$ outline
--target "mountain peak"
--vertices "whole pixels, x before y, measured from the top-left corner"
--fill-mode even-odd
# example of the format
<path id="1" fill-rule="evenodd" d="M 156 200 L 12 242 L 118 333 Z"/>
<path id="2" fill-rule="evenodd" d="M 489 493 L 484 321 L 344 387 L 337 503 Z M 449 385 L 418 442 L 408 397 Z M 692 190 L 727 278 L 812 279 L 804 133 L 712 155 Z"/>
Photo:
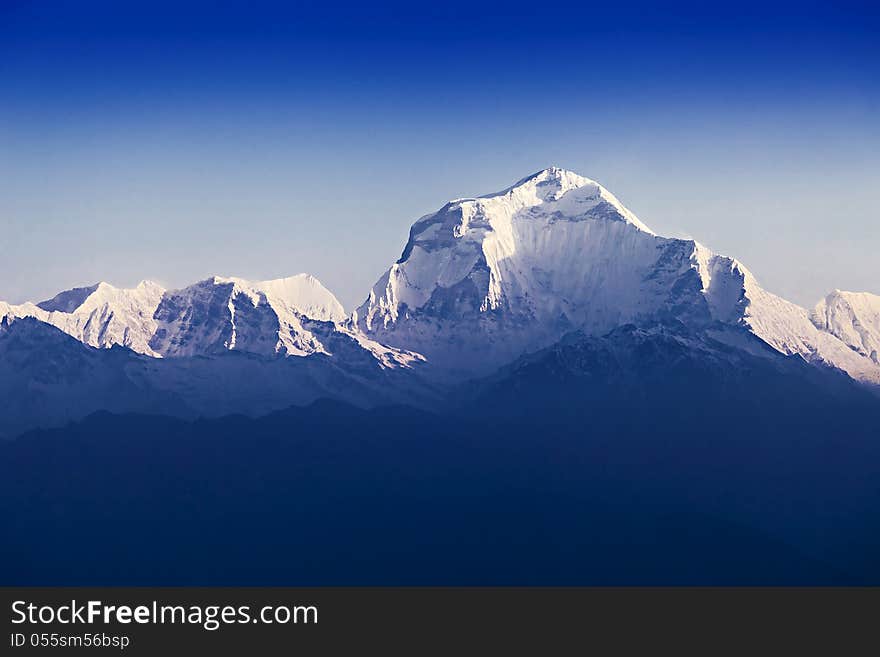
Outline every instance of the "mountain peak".
<path id="1" fill-rule="evenodd" d="M 523 187 L 533 187 L 539 185 L 557 186 L 562 189 L 568 190 L 588 186 L 599 187 L 598 182 L 580 175 L 572 171 L 556 166 L 550 166 L 523 178 L 500 192 L 483 196 L 479 198 L 490 198 L 506 194 Z"/>
<path id="2" fill-rule="evenodd" d="M 157 294 L 161 295 L 165 290 L 164 286 L 154 281 L 147 279 L 145 279 L 140 281 L 134 289 L 137 292 L 149 294 Z"/>
<path id="3" fill-rule="evenodd" d="M 530 347 L 559 336 L 560 330 L 592 323 L 597 328 L 612 328 L 623 314 L 628 317 L 644 311 L 637 291 L 656 284 L 649 267 L 661 255 L 689 271 L 694 245 L 666 245 L 599 183 L 558 166 L 544 168 L 497 193 L 449 202 L 437 212 L 419 219 L 413 226 L 402 256 L 377 283 L 354 317 L 360 328 L 382 340 L 413 342 L 414 348 L 435 356 L 443 348 L 442 360 L 451 361 L 454 349 L 448 354 L 441 342 L 474 341 L 466 336 L 485 330 L 489 341 L 497 321 L 521 334 L 522 342 Z M 515 351 L 523 346 L 510 339 L 504 346 Z M 657 290 L 650 293 L 661 298 L 670 291 Z"/>
<path id="4" fill-rule="evenodd" d="M 600 336 L 625 323 L 678 321 L 701 329 L 718 322 L 748 330 L 779 352 L 833 364 L 859 380 L 880 381 L 875 341 L 855 334 L 866 326 L 880 326 L 873 300 L 861 297 L 849 304 L 859 311 L 840 310 L 855 333 L 838 324 L 839 334 L 810 322 L 808 312 L 761 289 L 754 277 L 737 260 L 716 254 L 694 241 L 657 236 L 599 183 L 562 168 L 551 165 L 494 194 L 454 201 L 415 222 L 401 258 L 379 279 L 352 318 L 359 329 L 383 344 L 422 353 L 432 366 L 449 370 L 453 377 L 486 371 L 521 354 L 545 347 L 573 329 Z"/>
<path id="5" fill-rule="evenodd" d="M 567 169 L 555 166 L 550 166 L 521 179 L 511 186 L 498 192 L 481 196 L 471 199 L 460 199 L 452 203 L 470 203 L 477 204 L 489 202 L 502 203 L 506 200 L 514 206 L 513 211 L 520 209 L 548 204 L 555 204 L 548 211 L 556 212 L 563 216 L 575 217 L 590 214 L 595 218 L 619 220 L 632 225 L 641 231 L 653 234 L 653 231 L 624 206 L 611 192 L 594 180 Z M 608 211 L 600 212 L 590 212 L 597 206 Z"/>
<path id="6" fill-rule="evenodd" d="M 261 294 L 271 304 L 282 305 L 312 319 L 323 321 L 342 322 L 347 318 L 344 308 L 334 295 L 313 275 L 306 273 L 300 273 L 289 277 L 259 281 L 250 280 L 238 277 L 212 276 L 174 293 L 179 295 L 196 288 L 210 288 L 216 286 L 232 286 L 232 294 L 242 293 L 254 299 L 255 304 Z"/>
<path id="7" fill-rule="evenodd" d="M 75 288 L 61 292 L 50 299 L 37 303 L 37 307 L 48 312 L 58 312 L 71 313 L 83 304 L 86 300 L 92 294 L 102 285 L 107 285 L 100 282 L 93 285 Z"/>
<path id="8" fill-rule="evenodd" d="M 52 298 L 37 304 L 27 303 L 12 307 L 5 304 L 4 312 L 19 317 L 30 317 L 53 326 L 89 346 L 108 348 L 114 345 L 125 346 L 139 353 L 153 354 L 147 343 L 155 327 L 153 314 L 164 292 L 162 286 L 149 281 L 142 281 L 136 288 L 122 289 L 103 281 L 90 286 L 75 288 L 61 292 Z"/>
<path id="9" fill-rule="evenodd" d="M 253 281 L 236 277 L 213 276 L 182 289 L 167 293 L 157 307 L 155 314 L 157 329 L 150 341 L 151 348 L 164 356 L 182 357 L 234 350 L 265 355 L 303 355 L 326 351 L 317 336 L 304 325 L 311 320 L 335 324 L 346 320 L 345 310 L 335 296 L 314 277 L 306 273 L 265 281 Z"/>
<path id="10" fill-rule="evenodd" d="M 61 292 L 50 299 L 36 303 L 36 307 L 46 312 L 72 314 L 81 311 L 90 310 L 97 306 L 125 298 L 134 299 L 157 299 L 164 292 L 164 288 L 157 283 L 147 280 L 142 280 L 136 287 L 128 289 L 117 287 L 105 281 L 101 281 L 92 285 L 70 289 Z"/>
<path id="11" fill-rule="evenodd" d="M 810 315 L 813 324 L 821 330 L 829 333 L 843 342 L 852 350 L 868 358 L 876 364 L 880 365 L 880 296 L 863 292 L 852 292 L 835 289 L 817 304 Z"/>

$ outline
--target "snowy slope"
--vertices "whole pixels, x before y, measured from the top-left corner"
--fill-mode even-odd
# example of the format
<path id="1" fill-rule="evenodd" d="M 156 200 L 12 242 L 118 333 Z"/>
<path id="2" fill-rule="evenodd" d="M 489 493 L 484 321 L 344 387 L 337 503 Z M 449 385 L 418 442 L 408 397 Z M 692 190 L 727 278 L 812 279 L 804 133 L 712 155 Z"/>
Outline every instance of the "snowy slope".
<path id="1" fill-rule="evenodd" d="M 875 365 L 880 363 L 880 296 L 867 293 L 858 293 L 835 290 L 817 305 L 811 315 L 812 322 L 820 329 L 835 336 L 856 352 L 869 358 Z"/>
<path id="2" fill-rule="evenodd" d="M 10 315 L 21 318 L 32 317 L 55 327 L 89 346 L 104 348 L 120 345 L 139 353 L 156 355 L 148 344 L 156 328 L 153 315 L 164 292 L 162 287 L 150 281 L 143 281 L 137 287 L 130 289 L 121 289 L 104 282 L 89 287 L 72 289 L 61 293 L 49 300 L 35 304 L 29 303 L 18 305 L 0 304 L 0 315 Z"/>
<path id="3" fill-rule="evenodd" d="M 312 354 L 334 354 L 330 346 L 356 361 L 364 353 L 383 367 L 410 366 L 422 360 L 419 355 L 381 345 L 345 323 L 347 316 L 341 304 L 314 276 L 299 274 L 291 277 L 266 281 L 252 281 L 231 277 L 212 277 L 176 291 L 166 291 L 155 283 L 145 281 L 133 289 L 119 289 L 103 282 L 92 286 L 67 290 L 44 302 L 15 305 L 0 302 L 0 317 L 32 318 L 53 326 L 89 346 L 105 348 L 119 345 L 141 354 L 157 357 L 194 357 L 237 351 L 266 356 L 306 356 Z"/>
<path id="4" fill-rule="evenodd" d="M 351 319 L 361 330 L 382 343 L 422 353 L 433 367 L 453 378 L 489 372 L 525 353 L 549 346 L 573 329 L 598 336 L 626 323 L 649 324 L 658 321 L 679 321 L 695 327 L 708 327 L 718 322 L 747 328 L 778 351 L 841 368 L 860 380 L 880 382 L 880 367 L 851 350 L 836 337 L 815 327 L 806 311 L 763 290 L 749 271 L 735 260 L 718 254 L 693 241 L 657 236 L 598 183 L 554 166 L 527 177 L 504 191 L 489 196 L 451 201 L 437 212 L 417 220 L 401 257 L 380 279 Z"/>
<path id="5" fill-rule="evenodd" d="M 304 355 L 324 351 L 320 341 L 302 326 L 301 320 L 306 316 L 325 321 L 341 321 L 345 314 L 339 301 L 312 276 L 301 274 L 290 278 L 261 282 L 248 281 L 237 278 L 212 277 L 180 290 L 170 291 L 164 295 L 155 312 L 157 328 L 150 342 L 150 347 L 163 356 L 180 357 L 217 353 L 226 350 L 236 350 L 265 355 Z"/>
<path id="6" fill-rule="evenodd" d="M 165 357 L 193 357 L 236 351 L 267 356 L 307 356 L 313 354 L 333 355 L 354 360 L 365 354 L 384 367 L 407 366 L 420 360 L 419 356 L 383 346 L 342 324 L 346 319 L 345 311 L 336 298 L 315 278 L 304 273 L 288 278 L 266 281 L 249 281 L 238 278 L 212 277 L 181 290 L 166 292 L 155 312 L 157 328 L 150 342 L 151 349 Z"/>
<path id="7" fill-rule="evenodd" d="M 880 385 L 880 365 L 854 351 L 833 334 L 817 328 L 810 319 L 810 314 L 806 309 L 763 290 L 752 277 L 748 276 L 744 282 L 744 297 L 747 302 L 740 323 L 779 352 L 789 355 L 796 354 L 817 365 L 825 365 L 842 370 L 857 380 Z"/>
<path id="8" fill-rule="evenodd" d="M 766 291 L 742 264 L 692 241 L 658 236 L 598 183 L 554 166 L 541 171 L 494 195 L 455 200 L 414 223 L 401 258 L 374 285 L 366 301 L 348 319 L 338 300 L 315 278 L 305 274 L 265 282 L 216 276 L 172 292 L 146 281 L 132 289 L 118 289 L 106 283 L 68 290 L 40 304 L 0 305 L 0 317 L 31 318 L 56 328 L 91 347 L 121 346 L 143 355 L 181 360 L 235 353 L 264 357 L 306 356 L 368 383 L 375 369 L 415 368 L 442 382 L 486 375 L 526 354 L 549 347 L 571 332 L 600 337 L 624 325 L 680 324 L 750 348 L 726 327 L 749 332 L 781 354 L 799 355 L 809 362 L 841 369 L 857 380 L 880 384 L 880 296 L 835 292 L 811 312 Z"/>
<path id="9" fill-rule="evenodd" d="M 664 293 L 648 275 L 659 260 L 668 261 L 670 267 L 689 269 L 687 254 L 676 244 L 659 239 L 598 184 L 561 169 L 546 169 L 502 192 L 484 198 L 456 200 L 415 223 L 401 259 L 387 271 L 352 318 L 361 329 L 379 341 L 425 354 L 435 365 L 455 371 L 487 371 L 530 349 L 545 346 L 573 328 L 586 327 L 593 331 L 607 330 L 653 308 L 654 302 Z"/>

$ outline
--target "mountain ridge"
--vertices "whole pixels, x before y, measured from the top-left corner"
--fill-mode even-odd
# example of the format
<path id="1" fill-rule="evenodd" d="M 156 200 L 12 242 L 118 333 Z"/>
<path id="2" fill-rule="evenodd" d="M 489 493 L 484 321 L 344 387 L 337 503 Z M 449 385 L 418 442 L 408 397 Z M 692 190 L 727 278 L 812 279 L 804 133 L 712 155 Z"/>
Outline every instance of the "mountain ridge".
<path id="1" fill-rule="evenodd" d="M 400 258 L 376 282 L 364 303 L 348 316 L 334 295 L 308 273 L 263 282 L 215 275 L 174 291 L 147 281 L 127 290 L 103 282 L 62 292 L 47 301 L 15 305 L 0 303 L 0 351 L 19 345 L 24 352 L 6 362 L 18 387 L 57 407 L 59 419 L 77 419 L 86 409 L 100 410 L 102 395 L 118 398 L 105 384 L 112 380 L 131 395 L 113 408 L 139 411 L 138 390 L 185 413 L 269 412 L 322 395 L 368 405 L 382 401 L 441 408 L 451 391 L 486 378 L 577 335 L 604 345 L 622 328 L 679 327 L 693 335 L 693 350 L 717 361 L 729 348 L 771 362 L 793 356 L 821 371 L 838 370 L 880 392 L 880 297 L 866 293 L 832 292 L 810 312 L 763 289 L 744 264 L 691 240 L 658 236 L 597 182 L 553 166 L 525 178 L 499 193 L 452 201 L 414 222 Z M 83 398 L 68 382 L 78 375 L 97 398 L 77 406 L 70 400 Z M 70 337 L 68 342 L 37 328 L 37 323 Z M 63 363 L 79 364 L 82 372 L 63 372 Z M 40 416 L 32 409 L 23 413 L 29 423 Z M 14 395 L 23 409 L 31 402 Z M 10 333 L 9 325 L 28 320 Z"/>
<path id="2" fill-rule="evenodd" d="M 523 353 L 546 347 L 573 329 L 601 335 L 626 322 L 652 322 L 673 318 L 703 325 L 719 322 L 744 327 L 784 354 L 798 353 L 806 359 L 829 363 L 866 382 L 880 384 L 880 367 L 849 349 L 839 338 L 816 327 L 807 311 L 762 289 L 753 274 L 736 259 L 718 254 L 696 241 L 658 236 L 597 182 L 555 166 L 525 178 L 496 194 L 453 201 L 414 222 L 402 255 L 374 285 L 365 302 L 352 314 L 352 322 L 380 342 L 417 351 L 449 371 L 450 379 L 484 374 Z"/>

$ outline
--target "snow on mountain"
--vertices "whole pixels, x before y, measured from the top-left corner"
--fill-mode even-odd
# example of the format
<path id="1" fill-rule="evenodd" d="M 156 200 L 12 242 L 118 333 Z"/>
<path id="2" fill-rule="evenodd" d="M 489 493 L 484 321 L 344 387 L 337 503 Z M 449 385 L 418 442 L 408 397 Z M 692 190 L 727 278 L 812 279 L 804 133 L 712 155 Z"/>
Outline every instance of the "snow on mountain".
<path id="1" fill-rule="evenodd" d="M 659 259 L 680 260 L 644 225 L 599 184 L 562 169 L 544 170 L 495 195 L 471 199 L 460 199 L 417 221 L 402 255 L 373 288 L 366 302 L 354 313 L 353 320 L 365 332 L 381 342 L 425 354 L 435 365 L 454 371 L 486 371 L 531 349 L 545 346 L 573 328 L 588 327 L 595 331 L 608 330 L 645 310 L 641 305 L 663 293 L 659 288 L 646 295 L 641 288 L 657 286 L 646 274 Z"/>
<path id="2" fill-rule="evenodd" d="M 353 361 L 364 355 L 384 367 L 410 366 L 421 359 L 419 355 L 383 346 L 345 325 L 346 315 L 341 303 L 315 278 L 304 273 L 288 278 L 266 281 L 249 281 L 237 278 L 212 277 L 181 290 L 166 292 L 154 313 L 157 327 L 149 346 L 157 353 L 167 357 L 186 357 L 215 354 L 233 350 L 262 355 L 303 356 L 314 354 L 332 355 Z"/>
<path id="3" fill-rule="evenodd" d="M 18 317 L 31 317 L 56 327 L 86 345 L 103 348 L 120 345 L 142 354 L 157 355 L 149 346 L 149 341 L 156 328 L 153 315 L 164 292 L 162 287 L 150 281 L 143 281 L 137 287 L 130 289 L 120 289 L 104 282 L 89 287 L 77 288 L 60 293 L 51 299 L 36 304 L 28 303 L 18 305 L 0 304 L 0 314 Z"/>
<path id="4" fill-rule="evenodd" d="M 447 382 L 485 375 L 527 354 L 551 346 L 571 332 L 600 337 L 624 325 L 684 324 L 691 330 L 714 331 L 721 340 L 735 340 L 736 331 L 718 331 L 718 326 L 747 330 L 780 353 L 841 369 L 857 380 L 880 384 L 880 296 L 834 292 L 811 313 L 762 289 L 753 275 L 740 263 L 692 241 L 656 235 L 600 184 L 564 169 L 551 166 L 494 195 L 452 201 L 414 223 L 402 255 L 374 285 L 366 301 L 348 319 L 339 301 L 314 277 L 304 274 L 265 282 L 215 276 L 179 290 L 167 291 L 147 281 L 132 289 L 118 289 L 106 283 L 66 291 L 44 302 L 15 305 L 0 303 L 0 317 L 32 318 L 53 326 L 88 346 L 105 348 L 119 345 L 146 356 L 178 358 L 202 357 L 234 352 L 260 356 L 314 356 L 322 363 L 346 369 L 346 375 L 372 377 L 376 366 L 382 369 L 409 368 L 426 361 L 428 375 Z"/>
<path id="5" fill-rule="evenodd" d="M 308 274 L 302 273 L 291 277 L 259 282 L 253 285 L 255 289 L 259 288 L 274 305 L 283 305 L 311 319 L 322 321 L 342 322 L 346 319 L 347 315 L 342 305 L 330 291 L 320 283 L 318 279 Z M 239 279 L 228 279 L 242 284 L 247 284 Z"/>
<path id="6" fill-rule="evenodd" d="M 107 285 L 106 283 L 99 283 L 92 286 L 75 288 L 61 292 L 51 299 L 35 304 L 41 309 L 50 312 L 56 311 L 66 313 L 72 313 L 84 303 L 91 295 L 95 293 L 102 284 Z"/>
<path id="7" fill-rule="evenodd" d="M 867 293 L 858 293 L 835 290 L 817 304 L 811 315 L 811 319 L 818 328 L 835 336 L 857 353 L 869 358 L 875 365 L 880 363 L 880 296 Z"/>
<path id="8" fill-rule="evenodd" d="M 341 321 L 346 316 L 339 301 L 312 276 L 301 274 L 290 278 L 261 282 L 248 281 L 237 278 L 212 277 L 180 290 L 167 292 L 155 311 L 157 328 L 150 342 L 150 347 L 163 356 L 180 357 L 217 353 L 227 350 L 236 350 L 265 355 L 305 355 L 325 351 L 317 337 L 302 326 L 305 317 L 326 321 Z"/>
<path id="9" fill-rule="evenodd" d="M 364 304 L 353 313 L 352 323 L 381 343 L 422 353 L 431 365 L 452 378 L 487 373 L 522 354 L 549 346 L 573 330 L 600 336 L 624 324 L 675 320 L 706 328 L 717 322 L 745 327 L 780 352 L 835 366 L 862 380 L 880 383 L 880 367 L 846 347 L 838 338 L 813 326 L 807 311 L 763 290 L 749 271 L 736 260 L 722 256 L 693 241 L 657 236 L 598 183 L 554 166 L 537 173 L 494 195 L 453 201 L 414 223 L 402 256 L 374 286 Z"/>
<path id="10" fill-rule="evenodd" d="M 311 275 L 299 274 L 291 277 L 266 281 L 250 281 L 239 278 L 212 277 L 179 290 L 166 291 L 155 283 L 145 281 L 133 289 L 119 289 L 105 283 L 65 291 L 46 301 L 16 305 L 0 302 L 0 317 L 32 318 L 53 326 L 89 346 L 106 348 L 119 344 L 141 354 L 156 357 L 193 357 L 237 351 L 267 356 L 306 356 L 311 354 L 342 355 L 355 360 L 365 354 L 384 368 L 409 367 L 423 359 L 419 355 L 382 345 L 346 325 L 347 315 L 336 297 Z"/>
<path id="11" fill-rule="evenodd" d="M 776 350 L 787 355 L 799 355 L 809 362 L 840 369 L 859 381 L 880 385 L 880 368 L 876 363 L 852 350 L 836 336 L 816 327 L 810 318 L 810 313 L 805 309 L 762 289 L 750 273 L 743 277 L 743 313 L 735 324 L 743 326 Z"/>
<path id="12" fill-rule="evenodd" d="M 259 415 L 328 397 L 365 407 L 402 403 L 423 404 L 431 391 L 421 388 L 411 368 L 389 367 L 344 332 L 332 330 L 333 323 L 307 320 L 330 334 L 327 342 L 340 358 L 317 354 L 310 358 L 262 358 L 246 352 L 226 352 L 222 358 L 154 358 L 121 348 L 100 349 L 85 345 L 55 327 L 36 318 L 5 315 L 0 320 L 0 396 L 4 411 L 0 420 L 0 439 L 15 436 L 31 428 L 59 426 L 98 411 L 163 414 L 186 418 L 213 417 L 234 413 Z"/>

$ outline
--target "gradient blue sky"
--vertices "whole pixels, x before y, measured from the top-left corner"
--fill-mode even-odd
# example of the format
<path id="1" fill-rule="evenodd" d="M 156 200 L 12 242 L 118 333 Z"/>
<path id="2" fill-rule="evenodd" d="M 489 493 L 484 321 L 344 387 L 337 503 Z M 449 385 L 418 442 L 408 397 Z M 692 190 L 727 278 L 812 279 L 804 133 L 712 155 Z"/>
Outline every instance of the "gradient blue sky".
<path id="1" fill-rule="evenodd" d="M 768 289 L 810 306 L 832 287 L 880 292 L 880 12 L 868 3 L 733 4 L 724 9 L 701 3 L 629 3 L 623 8 L 577 3 L 411 3 L 388 4 L 225 2 L 0 2 L 0 299 L 16 302 L 52 296 L 57 290 L 102 280 L 126 286 L 148 277 L 175 288 L 215 273 L 263 279 L 307 271 L 319 277 L 350 310 L 401 251 L 411 222 L 452 198 L 492 192 L 552 163 L 599 180 L 658 233 L 691 237 L 745 262 Z"/>

